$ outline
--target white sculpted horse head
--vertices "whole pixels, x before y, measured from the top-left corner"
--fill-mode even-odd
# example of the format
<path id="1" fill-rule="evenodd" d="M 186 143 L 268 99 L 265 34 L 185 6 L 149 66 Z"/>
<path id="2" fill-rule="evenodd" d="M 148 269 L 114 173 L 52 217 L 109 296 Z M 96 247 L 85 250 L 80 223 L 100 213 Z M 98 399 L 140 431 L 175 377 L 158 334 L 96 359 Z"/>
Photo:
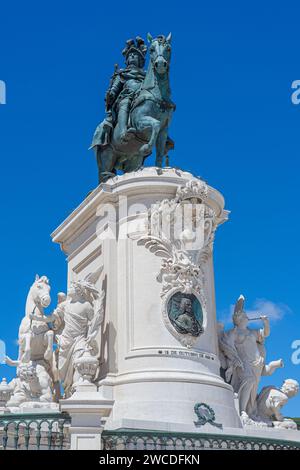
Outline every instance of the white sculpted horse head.
<path id="1" fill-rule="evenodd" d="M 27 298 L 25 311 L 25 315 L 21 323 L 19 330 L 19 360 L 26 362 L 30 361 L 30 350 L 32 347 L 40 349 L 44 345 L 32 344 L 32 339 L 35 335 L 33 326 L 35 325 L 40 329 L 39 333 L 44 333 L 46 334 L 49 329 L 48 325 L 44 323 L 35 321 L 30 318 L 30 314 L 43 317 L 45 308 L 49 306 L 51 301 L 50 292 L 50 286 L 48 278 L 44 276 L 39 277 L 37 274 L 35 280 L 30 289 Z M 38 336 L 43 340 L 44 335 L 39 334 Z M 35 341 L 35 343 L 39 343 L 41 341 Z"/>
<path id="2" fill-rule="evenodd" d="M 41 312 L 43 311 L 43 309 L 49 306 L 51 301 L 50 294 L 50 286 L 48 278 L 44 276 L 39 277 L 37 274 L 36 278 L 29 291 L 26 303 L 25 315 L 28 316 L 33 313 L 33 309 L 37 310 Z"/>

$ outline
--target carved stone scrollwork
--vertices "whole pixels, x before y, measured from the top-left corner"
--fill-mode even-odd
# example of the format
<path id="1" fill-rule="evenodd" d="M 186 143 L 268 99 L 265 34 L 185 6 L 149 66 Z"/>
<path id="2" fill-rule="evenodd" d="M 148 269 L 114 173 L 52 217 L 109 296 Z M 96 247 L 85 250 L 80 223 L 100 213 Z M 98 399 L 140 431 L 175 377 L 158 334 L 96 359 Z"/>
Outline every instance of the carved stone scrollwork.
<path id="1" fill-rule="evenodd" d="M 204 181 L 200 180 L 189 180 L 185 186 L 180 186 L 177 191 L 175 201 L 180 202 L 187 200 L 190 202 L 202 202 L 202 203 L 206 201 L 208 197 L 208 186 Z"/>
<path id="2" fill-rule="evenodd" d="M 149 251 L 162 258 L 161 268 L 156 280 L 162 283 L 163 315 L 166 326 L 179 341 L 186 346 L 191 347 L 204 330 L 206 321 L 205 266 L 211 255 L 215 231 L 218 225 L 214 211 L 206 203 L 208 196 L 208 188 L 205 182 L 198 180 L 190 180 L 186 185 L 178 188 L 175 199 L 170 200 L 166 199 L 153 205 L 148 213 L 149 228 L 148 234 L 141 237 L 138 241 L 138 245 L 144 245 Z M 185 324 L 180 326 L 180 317 Z"/>

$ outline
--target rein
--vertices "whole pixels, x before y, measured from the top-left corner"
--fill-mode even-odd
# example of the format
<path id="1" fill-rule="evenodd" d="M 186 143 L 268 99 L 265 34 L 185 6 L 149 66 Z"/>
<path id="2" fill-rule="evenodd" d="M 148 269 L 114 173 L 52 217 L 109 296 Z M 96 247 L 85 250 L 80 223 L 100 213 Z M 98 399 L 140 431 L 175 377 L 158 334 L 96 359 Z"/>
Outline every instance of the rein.
<path id="1" fill-rule="evenodd" d="M 132 106 L 130 112 L 132 112 L 136 107 L 140 105 L 146 101 L 151 101 L 158 105 L 163 112 L 165 111 L 174 110 L 176 109 L 176 105 L 173 103 L 169 101 L 162 99 L 158 100 L 152 92 L 151 90 L 145 90 L 145 89 L 138 93 L 136 99 L 133 100 Z M 145 96 L 145 92 L 152 96 L 149 97 Z"/>
<path id="2" fill-rule="evenodd" d="M 31 315 L 34 315 L 35 311 L 37 307 L 37 306 L 36 304 L 31 313 Z M 31 317 L 30 322 L 30 330 L 32 327 L 32 323 L 33 319 Z"/>
<path id="3" fill-rule="evenodd" d="M 143 88 L 144 83 L 147 79 L 147 74 L 141 88 L 137 91 L 133 99 L 131 108 L 130 113 L 137 107 L 146 101 L 151 101 L 157 105 L 163 113 L 164 112 L 174 110 L 176 108 L 175 104 L 170 101 L 163 99 L 158 99 L 154 94 L 152 90 L 156 87 L 160 87 L 159 86 L 158 80 L 154 73 L 154 68 L 152 60 L 151 63 L 151 74 L 153 74 L 153 78 L 154 82 L 150 89 L 148 88 Z M 168 74 L 166 74 L 166 78 L 160 79 L 160 83 L 163 84 L 167 83 L 169 80 Z M 156 60 L 160 57 L 163 58 L 163 55 L 158 55 L 155 60 Z"/>

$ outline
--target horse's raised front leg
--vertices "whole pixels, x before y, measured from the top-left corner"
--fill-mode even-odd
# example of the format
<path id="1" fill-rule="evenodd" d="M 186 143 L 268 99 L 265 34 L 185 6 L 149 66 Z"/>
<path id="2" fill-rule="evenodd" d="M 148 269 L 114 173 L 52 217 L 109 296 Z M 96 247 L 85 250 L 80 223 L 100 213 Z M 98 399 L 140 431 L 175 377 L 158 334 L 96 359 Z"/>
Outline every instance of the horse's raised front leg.
<path id="1" fill-rule="evenodd" d="M 160 121 L 152 117 L 148 116 L 145 116 L 139 121 L 138 126 L 138 131 L 142 131 L 148 128 L 151 128 L 151 135 L 148 143 L 143 145 L 140 149 L 139 154 L 139 155 L 143 157 L 149 155 L 152 151 L 153 147 L 156 143 L 157 139 L 160 129 Z"/>
<path id="2" fill-rule="evenodd" d="M 96 151 L 97 164 L 98 166 L 99 183 L 105 182 L 108 179 L 116 174 L 114 167 L 116 161 L 116 157 L 113 150 L 111 146 L 104 148 L 101 146 L 97 146 Z"/>
<path id="3" fill-rule="evenodd" d="M 21 353 L 21 357 L 19 358 L 21 362 L 26 363 L 30 362 L 31 356 L 31 337 L 32 333 L 31 332 L 24 334 L 24 335 L 21 340 L 22 343 L 21 350 L 23 349 L 23 352 Z"/>
<path id="4" fill-rule="evenodd" d="M 163 158 L 166 154 L 167 153 L 166 149 L 166 145 L 168 134 L 168 128 L 163 128 L 159 133 L 156 143 L 156 166 L 160 167 L 160 169 L 163 165 Z"/>

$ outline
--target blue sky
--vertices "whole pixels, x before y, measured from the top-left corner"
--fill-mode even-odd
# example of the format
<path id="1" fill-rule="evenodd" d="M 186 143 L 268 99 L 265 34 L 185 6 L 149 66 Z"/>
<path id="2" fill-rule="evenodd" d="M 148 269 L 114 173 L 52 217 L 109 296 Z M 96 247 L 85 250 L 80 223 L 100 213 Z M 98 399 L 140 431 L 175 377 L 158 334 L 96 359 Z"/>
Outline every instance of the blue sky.
<path id="1" fill-rule="evenodd" d="M 50 241 L 50 233 L 83 199 L 97 184 L 97 172 L 93 153 L 88 150 L 94 129 L 103 116 L 103 99 L 115 62 L 122 64 L 121 50 L 127 38 L 137 35 L 173 33 L 173 50 L 171 76 L 172 97 L 177 106 L 170 133 L 176 144 L 170 163 L 201 176 L 225 195 L 227 209 L 231 210 L 230 220 L 218 230 L 215 245 L 215 272 L 217 307 L 219 318 L 228 318 L 231 306 L 241 293 L 245 294 L 249 311 L 258 306 L 273 316 L 271 336 L 267 341 L 268 359 L 284 358 L 286 367 L 262 382 L 278 384 L 286 377 L 300 379 L 300 366 L 291 363 L 291 343 L 300 336 L 299 264 L 300 260 L 299 231 L 299 135 L 300 107 L 291 103 L 291 82 L 300 78 L 299 56 L 299 4 L 272 2 L 203 2 L 187 0 L 183 3 L 167 1 L 135 2 L 63 1 L 46 2 L 2 2 L 0 38 L 1 52 L 0 77 L 7 85 L 7 105 L 0 105 L 0 151 L 2 167 L 0 172 L 1 248 L 1 339 L 5 339 L 9 356 L 17 356 L 16 337 L 27 293 L 36 273 L 49 275 L 53 296 L 66 287 L 66 263 L 63 253 Z M 300 415 L 300 395 L 285 408 L 286 415 Z M 3 366 L 0 374 L 11 377 L 14 371 Z"/>

